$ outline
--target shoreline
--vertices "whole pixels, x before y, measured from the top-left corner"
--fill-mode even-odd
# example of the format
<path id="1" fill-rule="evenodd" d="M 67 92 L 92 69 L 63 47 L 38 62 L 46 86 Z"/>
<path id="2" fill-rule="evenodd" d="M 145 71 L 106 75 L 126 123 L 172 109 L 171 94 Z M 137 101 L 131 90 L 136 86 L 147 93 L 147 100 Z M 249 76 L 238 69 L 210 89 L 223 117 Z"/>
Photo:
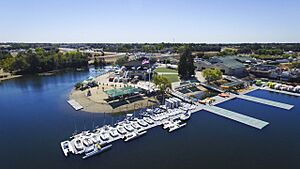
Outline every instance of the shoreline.
<path id="1" fill-rule="evenodd" d="M 0 82 L 9 80 L 21 77 L 24 75 L 12 75 L 4 78 L 0 78 Z"/>

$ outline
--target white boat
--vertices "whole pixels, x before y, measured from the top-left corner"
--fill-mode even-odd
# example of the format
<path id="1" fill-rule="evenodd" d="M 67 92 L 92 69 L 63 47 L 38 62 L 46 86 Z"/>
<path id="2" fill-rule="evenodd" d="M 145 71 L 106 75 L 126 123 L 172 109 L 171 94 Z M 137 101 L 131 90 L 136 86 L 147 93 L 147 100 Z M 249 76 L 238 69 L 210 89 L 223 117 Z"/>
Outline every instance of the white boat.
<path id="1" fill-rule="evenodd" d="M 171 121 L 167 120 L 168 121 L 164 121 L 163 124 L 163 129 L 165 129 L 169 128 L 174 125 Z"/>
<path id="2" fill-rule="evenodd" d="M 180 120 L 185 121 L 189 119 L 191 115 L 191 113 L 189 112 L 187 112 L 180 115 Z"/>
<path id="3" fill-rule="evenodd" d="M 126 136 L 125 134 L 124 141 L 127 142 L 134 139 L 139 137 L 147 133 L 147 131 L 142 131 L 144 132 L 136 132 L 128 133 Z"/>
<path id="4" fill-rule="evenodd" d="M 88 147 L 89 145 L 90 147 L 93 143 L 91 139 L 89 138 L 84 138 L 83 140 L 83 144 Z"/>
<path id="5" fill-rule="evenodd" d="M 125 127 L 119 126 L 121 127 L 117 127 L 117 131 L 121 134 L 123 135 L 127 133 L 125 129 L 123 128 Z"/>
<path id="6" fill-rule="evenodd" d="M 150 124 L 154 124 L 154 122 L 151 118 L 147 117 L 142 118 L 148 123 Z"/>
<path id="7" fill-rule="evenodd" d="M 180 128 L 185 126 L 186 124 L 187 123 L 180 124 L 176 123 L 169 128 L 169 132 L 175 131 L 176 130 Z"/>
<path id="8" fill-rule="evenodd" d="M 116 129 L 112 129 L 110 132 L 110 134 L 112 137 L 116 137 L 119 136 L 119 135 Z"/>
<path id="9" fill-rule="evenodd" d="M 141 126 L 146 127 L 149 125 L 142 119 L 139 119 L 138 122 Z"/>
<path id="10" fill-rule="evenodd" d="M 91 146 L 88 151 L 85 152 L 85 156 L 83 156 L 83 159 L 85 159 L 93 156 L 103 152 L 111 148 L 112 146 L 111 144 L 106 146 L 102 147 L 98 144 L 94 144 L 96 145 Z"/>
<path id="11" fill-rule="evenodd" d="M 136 122 L 134 122 L 131 124 L 133 128 L 137 129 L 141 129 L 141 126 Z"/>
<path id="12" fill-rule="evenodd" d="M 107 133 L 101 133 L 100 136 L 103 141 L 107 141 L 109 138 L 109 134 Z"/>
<path id="13" fill-rule="evenodd" d="M 97 143 L 101 141 L 99 136 L 95 134 L 91 137 L 91 140 L 94 142 L 92 143 Z"/>
<path id="14" fill-rule="evenodd" d="M 80 151 L 81 149 L 82 151 L 84 147 L 81 139 L 79 138 L 75 138 L 74 141 L 75 148 Z"/>
<path id="15" fill-rule="evenodd" d="M 129 124 L 127 124 L 126 126 L 125 124 L 125 129 L 130 132 L 131 132 L 135 129 Z"/>

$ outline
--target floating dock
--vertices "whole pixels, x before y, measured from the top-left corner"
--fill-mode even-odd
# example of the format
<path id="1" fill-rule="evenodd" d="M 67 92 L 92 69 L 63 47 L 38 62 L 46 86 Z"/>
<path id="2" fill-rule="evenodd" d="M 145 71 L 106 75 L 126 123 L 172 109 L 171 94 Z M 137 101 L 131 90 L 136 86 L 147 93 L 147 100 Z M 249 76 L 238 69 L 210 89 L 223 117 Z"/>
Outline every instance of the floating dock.
<path id="1" fill-rule="evenodd" d="M 267 105 L 276 107 L 284 109 L 289 110 L 294 107 L 293 106 L 293 105 L 288 104 L 274 101 L 269 100 L 255 97 L 250 96 L 246 95 L 236 95 L 236 97 L 242 99 L 250 101 L 259 103 Z"/>
<path id="2" fill-rule="evenodd" d="M 264 128 L 265 126 L 269 124 L 269 123 L 258 119 L 237 113 L 236 113 L 232 111 L 221 108 L 214 106 L 203 106 L 203 109 L 210 112 L 218 115 L 224 117 L 231 119 L 236 121 L 247 125 L 255 128 L 260 129 Z"/>
<path id="3" fill-rule="evenodd" d="M 82 106 L 77 102 L 74 100 L 68 100 L 67 102 L 77 111 L 83 109 L 83 106 Z"/>
<path id="4" fill-rule="evenodd" d="M 260 88 L 258 89 L 265 90 L 277 93 L 286 94 L 287 95 L 300 97 L 300 94 L 298 93 L 294 93 L 286 91 L 278 90 L 273 89 L 264 87 L 265 88 Z"/>

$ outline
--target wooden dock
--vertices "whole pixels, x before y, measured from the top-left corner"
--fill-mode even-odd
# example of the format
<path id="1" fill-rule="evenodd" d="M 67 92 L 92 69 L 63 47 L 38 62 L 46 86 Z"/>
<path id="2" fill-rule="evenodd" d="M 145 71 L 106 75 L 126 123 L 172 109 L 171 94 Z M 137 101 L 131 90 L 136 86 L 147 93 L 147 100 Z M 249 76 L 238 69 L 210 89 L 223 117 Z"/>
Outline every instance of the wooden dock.
<path id="1" fill-rule="evenodd" d="M 294 107 L 293 106 L 293 105 L 288 104 L 274 101 L 269 100 L 256 97 L 254 97 L 246 95 L 236 95 L 236 97 L 242 99 L 255 102 L 268 105 L 271 106 L 272 106 L 284 109 L 289 110 Z"/>
<path id="2" fill-rule="evenodd" d="M 260 88 L 258 89 L 265 90 L 272 92 L 284 94 L 292 96 L 295 96 L 300 97 L 300 94 L 298 93 L 289 92 L 287 91 L 277 90 L 269 88 L 263 87 L 264 88 Z"/>
<path id="3" fill-rule="evenodd" d="M 82 106 L 77 102 L 74 100 L 68 100 L 67 102 L 77 111 L 83 109 L 83 106 Z"/>
<path id="4" fill-rule="evenodd" d="M 247 125 L 258 129 L 261 129 L 268 125 L 270 123 L 257 119 L 256 119 L 252 117 L 241 114 L 228 110 L 214 106 L 209 106 L 205 105 L 205 107 L 203 104 L 203 109 L 210 112 L 218 115 L 224 117 L 231 119 L 236 121 Z"/>

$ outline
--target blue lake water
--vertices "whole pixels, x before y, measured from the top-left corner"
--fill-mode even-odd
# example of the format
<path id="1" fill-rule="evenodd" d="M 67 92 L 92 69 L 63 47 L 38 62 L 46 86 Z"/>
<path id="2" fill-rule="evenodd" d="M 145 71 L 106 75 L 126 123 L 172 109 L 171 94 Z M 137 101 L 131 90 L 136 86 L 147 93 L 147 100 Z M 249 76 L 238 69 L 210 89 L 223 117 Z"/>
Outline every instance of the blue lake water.
<path id="1" fill-rule="evenodd" d="M 74 111 L 66 102 L 69 92 L 75 83 L 88 77 L 90 72 L 68 72 L 46 77 L 29 76 L 0 83 L 0 169 L 7 169 L 97 169 L 101 168 L 110 169 L 128 168 L 133 169 L 149 169 L 200 168 L 245 169 L 264 169 L 268 168 L 277 169 L 296 169 L 300 167 L 300 98 L 266 91 L 254 91 L 249 95 L 296 105 L 293 109 L 289 111 L 238 99 L 223 103 L 218 106 L 260 119 L 271 123 L 261 131 L 225 118 L 203 111 L 194 114 L 189 121 L 187 126 L 173 133 L 169 133 L 158 127 L 150 131 L 144 136 L 128 143 L 120 141 L 114 143 L 111 150 L 87 160 L 82 160 L 80 156 L 72 156 L 65 158 L 60 148 L 60 142 L 69 138 L 75 130 L 91 129 L 95 126 L 114 122 L 122 117 L 100 114 L 95 114 L 78 111 Z"/>

